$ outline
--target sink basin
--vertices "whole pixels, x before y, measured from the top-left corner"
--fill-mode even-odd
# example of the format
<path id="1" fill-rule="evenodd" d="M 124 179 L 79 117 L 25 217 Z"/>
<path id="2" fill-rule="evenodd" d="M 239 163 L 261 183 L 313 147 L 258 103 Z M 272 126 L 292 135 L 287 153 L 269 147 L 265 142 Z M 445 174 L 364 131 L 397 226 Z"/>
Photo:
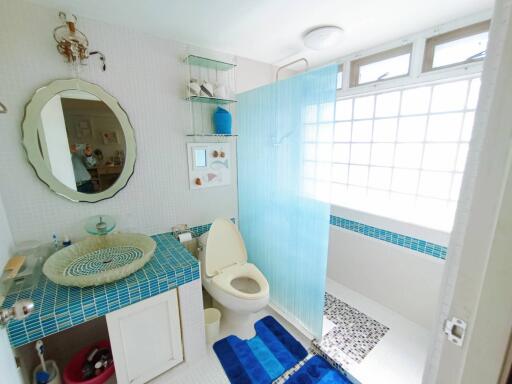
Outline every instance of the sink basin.
<path id="1" fill-rule="evenodd" d="M 101 285 L 121 279 L 133 273 L 144 266 L 153 256 L 156 245 L 153 239 L 148 236 L 140 234 L 112 234 L 107 236 L 90 237 L 71 246 L 62 249 L 50 256 L 43 266 L 43 273 L 53 282 L 61 285 L 83 287 Z"/>

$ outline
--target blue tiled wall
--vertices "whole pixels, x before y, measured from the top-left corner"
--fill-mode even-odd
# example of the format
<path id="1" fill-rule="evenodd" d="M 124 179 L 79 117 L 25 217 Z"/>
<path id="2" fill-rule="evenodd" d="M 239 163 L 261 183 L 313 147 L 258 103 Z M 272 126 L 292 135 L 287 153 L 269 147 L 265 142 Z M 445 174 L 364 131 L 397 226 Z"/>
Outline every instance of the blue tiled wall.
<path id="1" fill-rule="evenodd" d="M 361 223 L 350 220 L 338 216 L 330 215 L 330 224 L 351 231 L 380 240 L 384 241 L 422 253 L 444 260 L 446 257 L 447 247 L 436 244 L 423 240 L 381 229 Z"/>

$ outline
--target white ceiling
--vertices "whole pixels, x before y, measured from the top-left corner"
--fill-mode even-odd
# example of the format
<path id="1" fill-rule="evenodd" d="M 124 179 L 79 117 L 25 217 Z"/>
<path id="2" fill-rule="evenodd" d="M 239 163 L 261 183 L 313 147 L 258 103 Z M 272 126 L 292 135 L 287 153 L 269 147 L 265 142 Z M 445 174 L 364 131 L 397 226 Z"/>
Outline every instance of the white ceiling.
<path id="1" fill-rule="evenodd" d="M 280 64 L 304 55 L 314 64 L 324 63 L 353 52 L 372 47 L 443 23 L 487 10 L 493 7 L 494 0 L 279 0 L 63 0 L 30 0 L 34 3 L 61 9 L 68 12 L 113 24 L 125 26 L 192 45 L 275 64 Z M 302 37 L 305 31 L 320 25 L 337 25 L 346 30 L 343 39 L 338 46 L 321 52 L 309 50 L 303 46 Z"/>

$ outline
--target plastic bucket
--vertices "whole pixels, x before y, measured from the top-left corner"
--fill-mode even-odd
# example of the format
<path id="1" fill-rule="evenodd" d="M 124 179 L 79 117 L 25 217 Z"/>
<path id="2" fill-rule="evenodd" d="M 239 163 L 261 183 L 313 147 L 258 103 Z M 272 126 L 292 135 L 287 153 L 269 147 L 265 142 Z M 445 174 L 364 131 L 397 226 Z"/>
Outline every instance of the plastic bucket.
<path id="1" fill-rule="evenodd" d="M 218 339 L 220 329 L 220 325 L 221 313 L 218 309 L 214 308 L 208 308 L 204 310 L 206 337 L 207 342 L 210 343 Z"/>
<path id="2" fill-rule="evenodd" d="M 102 340 L 79 351 L 71 360 L 65 368 L 63 373 L 64 383 L 67 384 L 101 384 L 106 382 L 114 373 L 115 369 L 113 364 L 107 368 L 99 375 L 87 380 L 82 380 L 81 371 L 83 365 L 86 360 L 88 355 L 92 349 L 96 347 L 101 348 L 110 348 L 110 344 L 108 340 Z"/>

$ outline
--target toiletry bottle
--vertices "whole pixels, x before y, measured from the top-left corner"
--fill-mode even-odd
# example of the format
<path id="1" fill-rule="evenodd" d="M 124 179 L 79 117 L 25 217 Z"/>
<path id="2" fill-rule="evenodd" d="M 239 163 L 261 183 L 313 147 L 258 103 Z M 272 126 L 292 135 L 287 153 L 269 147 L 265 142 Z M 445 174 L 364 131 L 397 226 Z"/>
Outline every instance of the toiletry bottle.
<path id="1" fill-rule="evenodd" d="M 69 237 L 67 236 L 65 236 L 63 242 L 62 241 L 62 246 L 65 247 L 70 246 L 72 243 Z"/>

